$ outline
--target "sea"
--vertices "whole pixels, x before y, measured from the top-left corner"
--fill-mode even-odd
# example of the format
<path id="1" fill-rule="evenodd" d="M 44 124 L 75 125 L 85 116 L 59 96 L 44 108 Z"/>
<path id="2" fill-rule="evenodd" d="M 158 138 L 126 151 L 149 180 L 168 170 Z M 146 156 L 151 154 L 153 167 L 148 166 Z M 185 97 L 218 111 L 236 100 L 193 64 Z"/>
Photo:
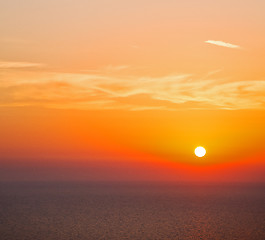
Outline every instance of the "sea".
<path id="1" fill-rule="evenodd" d="M 250 183 L 172 183 L 142 182 L 8 182 L 1 182 L 0 187 L 0 240 L 7 240 L 113 240 L 150 240 L 158 240 L 162 239 L 173 240 L 195 240 L 199 239 L 208 240 L 265 240 L 265 185 Z"/>

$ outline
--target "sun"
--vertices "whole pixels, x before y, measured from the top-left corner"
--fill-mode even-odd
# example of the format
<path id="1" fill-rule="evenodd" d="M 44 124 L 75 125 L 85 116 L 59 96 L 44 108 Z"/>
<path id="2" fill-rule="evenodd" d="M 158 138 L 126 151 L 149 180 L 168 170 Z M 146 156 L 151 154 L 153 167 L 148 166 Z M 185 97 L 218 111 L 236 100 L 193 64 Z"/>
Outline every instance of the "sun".
<path id="1" fill-rule="evenodd" d="M 205 148 L 200 146 L 196 148 L 194 152 L 196 153 L 194 154 L 198 157 L 202 157 L 205 156 L 206 152 Z"/>

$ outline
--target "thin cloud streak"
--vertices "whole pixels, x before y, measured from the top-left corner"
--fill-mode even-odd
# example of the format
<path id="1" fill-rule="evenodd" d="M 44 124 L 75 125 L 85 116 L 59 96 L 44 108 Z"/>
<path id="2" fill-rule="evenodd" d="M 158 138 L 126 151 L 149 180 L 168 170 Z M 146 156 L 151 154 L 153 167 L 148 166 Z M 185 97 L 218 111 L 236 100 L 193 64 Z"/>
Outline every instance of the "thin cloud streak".
<path id="1" fill-rule="evenodd" d="M 20 62 L 6 61 L 5 61 L 0 61 L 0 68 L 4 69 L 17 68 L 26 68 L 37 67 L 41 67 L 45 65 L 41 63 L 24 62 Z"/>
<path id="2" fill-rule="evenodd" d="M 119 71 L 127 69 L 131 66 L 127 65 L 120 65 L 116 66 L 110 65 L 105 68 L 107 71 Z"/>
<path id="3" fill-rule="evenodd" d="M 224 47 L 238 49 L 242 47 L 239 46 L 234 44 L 228 43 L 222 41 L 208 40 L 204 42 L 207 43 L 215 45 Z"/>

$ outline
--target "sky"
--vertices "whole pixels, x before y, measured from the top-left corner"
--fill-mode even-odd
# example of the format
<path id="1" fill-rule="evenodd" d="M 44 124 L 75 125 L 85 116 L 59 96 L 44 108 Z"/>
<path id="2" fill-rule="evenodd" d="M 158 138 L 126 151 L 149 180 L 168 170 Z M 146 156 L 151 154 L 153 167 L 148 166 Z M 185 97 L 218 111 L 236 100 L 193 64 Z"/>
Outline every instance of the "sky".
<path id="1" fill-rule="evenodd" d="M 133 181 L 230 181 L 265 182 L 265 72 L 264 65 L 265 47 L 265 2 L 261 0 L 224 0 L 220 1 L 200 0 L 174 1 L 170 0 L 136 0 L 132 1 L 116 0 L 24 0 L 0 0 L 0 181 L 55 180 Z M 197 146 L 205 147 L 207 154 L 202 158 L 195 157 L 194 150 Z"/>

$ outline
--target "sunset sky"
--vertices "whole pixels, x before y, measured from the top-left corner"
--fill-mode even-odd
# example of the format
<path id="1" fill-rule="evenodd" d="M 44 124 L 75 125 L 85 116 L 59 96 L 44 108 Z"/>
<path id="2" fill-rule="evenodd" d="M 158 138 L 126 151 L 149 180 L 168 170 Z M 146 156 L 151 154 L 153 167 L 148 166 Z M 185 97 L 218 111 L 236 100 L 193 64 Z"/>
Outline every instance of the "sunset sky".
<path id="1" fill-rule="evenodd" d="M 265 0 L 188 0 L 184 1 L 172 0 L 28 0 L 0 0 L 0 180 L 99 180 L 119 181 L 123 180 L 182 181 L 265 181 Z M 197 146 L 205 146 L 207 153 L 203 158 L 195 157 L 194 150 Z"/>

